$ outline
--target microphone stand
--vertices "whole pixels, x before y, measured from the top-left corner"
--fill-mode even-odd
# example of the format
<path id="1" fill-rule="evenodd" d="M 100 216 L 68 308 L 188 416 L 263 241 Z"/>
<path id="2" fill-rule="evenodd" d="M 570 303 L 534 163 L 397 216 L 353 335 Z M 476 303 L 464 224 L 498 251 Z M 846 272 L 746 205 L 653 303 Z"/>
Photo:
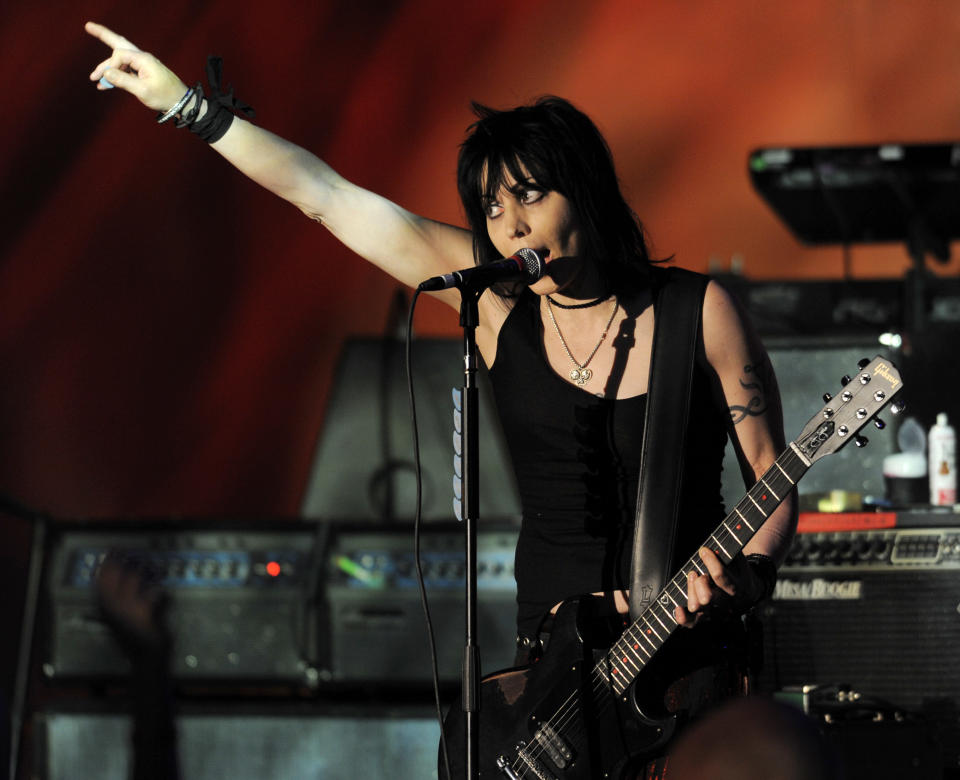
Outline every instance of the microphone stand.
<path id="1" fill-rule="evenodd" d="M 465 642 L 462 663 L 462 707 L 465 717 L 467 755 L 466 760 L 467 780 L 479 778 L 479 690 L 480 660 L 477 642 L 477 526 L 479 518 L 479 460 L 478 429 L 479 399 L 477 381 L 478 362 L 475 333 L 479 321 L 478 301 L 484 287 L 468 284 L 459 287 L 461 295 L 460 325 L 463 329 L 464 359 L 464 385 L 462 395 L 462 420 L 460 428 L 462 463 L 462 484 L 461 503 L 465 534 L 466 568 L 466 603 Z"/>

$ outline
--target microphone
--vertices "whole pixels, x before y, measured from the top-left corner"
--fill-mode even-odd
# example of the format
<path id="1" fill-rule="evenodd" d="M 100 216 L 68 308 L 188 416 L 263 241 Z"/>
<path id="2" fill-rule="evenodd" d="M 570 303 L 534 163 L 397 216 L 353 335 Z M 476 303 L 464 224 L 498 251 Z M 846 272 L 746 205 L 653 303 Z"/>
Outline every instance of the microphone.
<path id="1" fill-rule="evenodd" d="M 419 291 L 436 291 L 455 287 L 459 289 L 468 288 L 478 291 L 502 281 L 521 281 L 526 284 L 531 284 L 543 277 L 544 265 L 537 252 L 528 248 L 521 248 L 516 254 L 498 261 L 457 271 L 428 279 L 418 286 Z"/>

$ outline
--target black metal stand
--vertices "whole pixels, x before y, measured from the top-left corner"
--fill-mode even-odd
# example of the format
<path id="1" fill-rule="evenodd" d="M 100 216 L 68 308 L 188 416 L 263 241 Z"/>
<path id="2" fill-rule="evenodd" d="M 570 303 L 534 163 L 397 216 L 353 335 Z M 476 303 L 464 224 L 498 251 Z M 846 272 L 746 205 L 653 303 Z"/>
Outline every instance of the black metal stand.
<path id="1" fill-rule="evenodd" d="M 1 503 L 3 509 L 33 523 L 33 532 L 27 586 L 25 595 L 18 656 L 11 707 L 10 726 L 10 746 L 8 771 L 10 780 L 17 780 L 20 764 L 20 751 L 27 714 L 27 700 L 33 650 L 33 642 L 40 598 L 44 556 L 48 526 L 48 517 L 32 513 L 4 499 Z"/>
<path id="2" fill-rule="evenodd" d="M 462 667 L 462 707 L 465 717 L 467 755 L 466 759 L 467 779 L 472 780 L 479 777 L 479 694 L 480 660 L 477 640 L 477 528 L 479 517 L 479 463 L 478 428 L 479 400 L 477 381 L 478 362 L 475 333 L 479 321 L 478 302 L 481 291 L 465 285 L 461 290 L 460 324 L 464 332 L 464 383 L 462 399 L 462 421 L 460 429 L 462 462 L 462 490 L 461 497 L 465 535 L 466 567 L 466 606 L 465 639 Z"/>

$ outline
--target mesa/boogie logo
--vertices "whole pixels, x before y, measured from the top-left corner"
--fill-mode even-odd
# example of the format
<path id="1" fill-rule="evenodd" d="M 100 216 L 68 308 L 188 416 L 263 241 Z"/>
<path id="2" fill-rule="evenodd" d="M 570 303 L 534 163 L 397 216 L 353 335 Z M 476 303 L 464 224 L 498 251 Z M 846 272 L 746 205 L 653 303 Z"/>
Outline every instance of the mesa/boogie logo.
<path id="1" fill-rule="evenodd" d="M 781 579 L 777 582 L 773 596 L 774 600 L 857 600 L 862 598 L 862 581 L 857 580 L 837 581 L 818 578 L 804 582 L 787 579 Z"/>

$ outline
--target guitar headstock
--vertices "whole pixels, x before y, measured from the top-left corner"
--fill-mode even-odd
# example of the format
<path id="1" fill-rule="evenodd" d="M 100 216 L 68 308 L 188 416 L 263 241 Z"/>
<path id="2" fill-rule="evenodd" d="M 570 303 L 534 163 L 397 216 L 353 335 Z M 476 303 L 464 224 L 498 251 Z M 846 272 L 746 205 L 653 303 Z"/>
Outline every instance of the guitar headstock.
<path id="1" fill-rule="evenodd" d="M 843 378 L 843 389 L 834 396 L 824 395 L 824 407 L 810 419 L 794 443 L 806 459 L 812 463 L 822 457 L 837 451 L 852 439 L 861 447 L 867 440 L 858 434 L 883 407 L 887 405 L 902 388 L 902 380 L 896 367 L 887 359 L 879 356 L 870 361 L 862 360 L 855 376 Z M 895 403 L 891 410 L 897 414 L 903 408 Z M 876 420 L 877 428 L 883 428 L 881 420 Z"/>

